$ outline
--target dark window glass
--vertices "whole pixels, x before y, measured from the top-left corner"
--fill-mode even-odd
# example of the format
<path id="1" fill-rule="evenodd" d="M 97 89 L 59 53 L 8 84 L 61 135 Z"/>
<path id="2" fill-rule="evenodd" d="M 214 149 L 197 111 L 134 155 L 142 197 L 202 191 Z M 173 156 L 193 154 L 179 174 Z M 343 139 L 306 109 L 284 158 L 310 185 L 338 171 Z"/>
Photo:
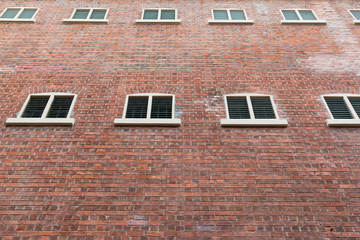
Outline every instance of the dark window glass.
<path id="1" fill-rule="evenodd" d="M 214 10 L 213 12 L 214 16 L 214 20 L 229 20 L 228 15 L 226 10 Z"/>
<path id="2" fill-rule="evenodd" d="M 21 19 L 31 19 L 37 10 L 35 9 L 24 9 L 22 13 L 20 14 L 18 18 Z"/>
<path id="3" fill-rule="evenodd" d="M 93 10 L 92 15 L 91 13 L 90 19 L 105 19 L 106 11 L 107 10 Z"/>
<path id="4" fill-rule="evenodd" d="M 73 100 L 73 96 L 55 96 L 48 113 L 47 118 L 67 118 L 67 116 L 71 106 Z"/>
<path id="5" fill-rule="evenodd" d="M 151 118 L 172 118 L 172 98 L 173 97 L 169 96 L 160 97 L 162 96 L 158 97 L 153 97 L 152 101 Z"/>
<path id="6" fill-rule="evenodd" d="M 146 118 L 147 116 L 148 101 L 148 97 L 147 96 L 141 97 L 132 97 L 130 96 L 128 100 L 127 112 L 126 113 L 126 118 Z"/>
<path id="7" fill-rule="evenodd" d="M 295 11 L 296 10 L 283 10 L 282 12 L 286 20 L 300 20 Z"/>
<path id="8" fill-rule="evenodd" d="M 248 106 L 246 99 L 246 97 L 227 97 L 227 102 L 229 114 L 229 118 L 232 119 L 250 119 L 250 116 Z"/>
<path id="9" fill-rule="evenodd" d="M 161 15 L 160 19 L 162 19 L 165 20 L 163 19 L 174 20 L 175 18 L 175 10 L 163 10 L 161 11 Z"/>
<path id="10" fill-rule="evenodd" d="M 230 10 L 231 18 L 233 20 L 246 20 L 246 18 L 244 12 L 245 11 L 239 10 Z"/>
<path id="11" fill-rule="evenodd" d="M 273 108 L 270 98 L 271 97 L 251 97 L 251 101 L 253 110 L 255 117 L 255 119 L 275 119 L 276 117 Z"/>
<path id="12" fill-rule="evenodd" d="M 350 97 L 352 98 L 349 97 L 349 101 L 351 102 L 352 106 L 357 114 L 360 119 L 360 98 L 354 98 Z"/>
<path id="13" fill-rule="evenodd" d="M 46 106 L 48 102 L 49 98 L 49 96 L 31 96 L 29 101 L 21 117 L 24 118 L 39 118 L 41 117 Z"/>
<path id="14" fill-rule="evenodd" d="M 145 10 L 144 13 L 143 19 L 148 20 L 157 20 L 158 14 L 158 10 Z"/>
<path id="15" fill-rule="evenodd" d="M 19 11 L 19 9 L 7 9 L 3 15 L 2 14 L 1 18 L 15 18 L 16 14 L 17 15 Z"/>
<path id="16" fill-rule="evenodd" d="M 343 98 L 341 97 L 325 97 L 325 100 L 331 112 L 334 119 L 352 119 L 353 117 L 350 112 L 346 105 Z"/>
<path id="17" fill-rule="evenodd" d="M 360 20 L 360 11 L 351 11 L 352 15 L 358 20 Z"/>
<path id="18" fill-rule="evenodd" d="M 87 19 L 87 17 L 89 13 L 90 10 L 76 10 L 75 14 L 73 15 L 73 19 Z"/>
<path id="19" fill-rule="evenodd" d="M 304 20 L 317 20 L 317 19 L 311 10 L 299 10 L 299 13 L 303 19 Z"/>

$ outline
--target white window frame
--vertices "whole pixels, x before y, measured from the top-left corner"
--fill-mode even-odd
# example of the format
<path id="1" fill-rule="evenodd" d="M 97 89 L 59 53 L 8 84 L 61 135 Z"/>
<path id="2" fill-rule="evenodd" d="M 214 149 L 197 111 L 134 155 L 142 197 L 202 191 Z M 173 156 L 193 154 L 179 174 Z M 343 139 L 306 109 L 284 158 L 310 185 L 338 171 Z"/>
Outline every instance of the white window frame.
<path id="1" fill-rule="evenodd" d="M 319 20 L 318 16 L 315 13 L 312 9 L 281 9 L 280 11 L 283 18 L 284 19 L 280 22 L 283 24 L 327 24 L 327 21 L 323 20 Z M 317 20 L 303 20 L 299 12 L 300 11 L 310 11 L 313 13 Z M 300 20 L 286 20 L 285 15 L 284 17 L 283 11 L 295 11 L 295 12 Z"/>
<path id="2" fill-rule="evenodd" d="M 248 20 L 248 17 L 246 13 L 245 9 L 212 9 L 212 20 L 208 20 L 208 23 L 211 24 L 221 23 L 238 24 L 251 24 L 255 22 L 252 20 Z M 245 16 L 246 20 L 232 20 L 231 17 L 230 11 L 243 11 Z M 215 20 L 214 15 L 214 11 L 227 11 L 227 13 L 229 20 Z"/>
<path id="3" fill-rule="evenodd" d="M 353 23 L 356 24 L 360 24 L 360 19 L 358 19 L 353 15 L 351 11 L 359 11 L 360 13 L 360 9 L 349 9 L 348 11 L 353 18 L 354 18 Z"/>
<path id="4" fill-rule="evenodd" d="M 141 94 L 131 94 L 126 96 L 125 104 L 123 112 L 122 118 L 115 118 L 114 123 L 117 126 L 125 126 L 129 125 L 144 126 L 180 126 L 181 122 L 181 119 L 176 119 L 175 116 L 175 95 L 171 94 L 151 93 L 145 93 Z M 172 118 L 167 119 L 157 118 L 151 118 L 151 113 L 152 101 L 153 97 L 168 97 L 171 96 L 172 98 Z M 148 96 L 147 117 L 145 118 L 126 118 L 126 116 L 128 105 L 129 97 L 140 97 L 143 96 Z"/>
<path id="5" fill-rule="evenodd" d="M 360 119 L 357 114 L 348 98 L 351 97 L 360 98 L 360 95 L 352 94 L 328 94 L 326 95 L 322 95 L 321 98 L 331 118 L 326 120 L 326 123 L 328 127 L 360 127 Z M 334 118 L 327 104 L 325 98 L 328 97 L 341 97 L 343 98 L 346 105 L 350 112 L 353 117 L 353 119 L 334 119 Z"/>
<path id="6" fill-rule="evenodd" d="M 136 23 L 165 23 L 176 24 L 180 24 L 181 22 L 182 21 L 178 19 L 178 10 L 174 8 L 146 8 L 142 10 L 142 15 L 141 19 L 136 20 Z M 175 10 L 175 18 L 174 20 L 168 19 L 160 19 L 161 17 L 161 11 L 163 10 Z M 155 21 L 155 19 L 144 19 L 144 14 L 146 10 L 158 10 L 158 17 Z"/>
<path id="7" fill-rule="evenodd" d="M 8 118 L 6 122 L 6 125 L 74 125 L 75 121 L 75 119 L 70 117 L 72 113 L 75 103 L 77 99 L 77 95 L 76 94 L 66 93 L 37 93 L 35 94 L 30 94 L 27 98 L 16 118 Z M 48 118 L 46 117 L 50 109 L 52 103 L 55 97 L 57 97 L 58 96 L 73 96 L 73 98 L 71 106 L 70 106 L 68 114 L 66 118 Z M 21 117 L 27 106 L 32 96 L 49 96 L 49 99 L 41 117 L 39 118 L 25 118 Z"/>
<path id="8" fill-rule="evenodd" d="M 273 99 L 273 96 L 264 94 L 230 94 L 224 96 L 225 107 L 226 113 L 226 119 L 221 119 L 221 123 L 220 121 L 222 127 L 285 127 L 288 125 L 288 121 L 284 119 L 280 119 L 278 113 L 277 114 L 277 109 Z M 276 119 L 256 119 L 254 113 L 252 106 L 251 99 L 251 97 L 270 97 L 270 99 Z M 227 98 L 230 97 L 246 97 L 248 108 L 250 115 L 250 119 L 230 119 Z"/>
<path id="9" fill-rule="evenodd" d="M 0 15 L 0 17 L 9 9 L 18 9 L 20 10 L 14 18 L 0 18 L 0 23 L 1 22 L 12 22 L 10 21 L 17 22 L 36 22 L 35 17 L 39 10 L 39 8 L 33 7 L 7 7 Z M 31 19 L 20 19 L 18 18 L 24 10 L 30 10 L 32 9 L 36 10 L 36 11 L 32 17 Z"/>
<path id="10" fill-rule="evenodd" d="M 109 21 L 107 18 L 109 11 L 109 9 L 105 8 L 75 8 L 72 13 L 70 18 L 68 19 L 63 19 L 63 22 L 68 23 L 84 22 L 85 23 L 108 23 Z M 95 10 L 105 10 L 106 12 L 104 18 L 105 19 L 90 19 L 90 16 L 93 14 L 91 13 Z M 88 15 L 86 19 L 73 19 L 73 17 L 75 13 L 77 10 L 89 10 L 89 11 Z"/>

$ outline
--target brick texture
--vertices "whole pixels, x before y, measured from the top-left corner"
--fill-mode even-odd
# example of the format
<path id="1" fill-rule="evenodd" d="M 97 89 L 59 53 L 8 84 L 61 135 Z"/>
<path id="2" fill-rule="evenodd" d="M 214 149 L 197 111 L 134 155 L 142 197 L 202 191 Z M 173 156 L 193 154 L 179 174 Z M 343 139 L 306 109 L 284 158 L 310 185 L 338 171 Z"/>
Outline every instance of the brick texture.
<path id="1" fill-rule="evenodd" d="M 324 94 L 341 93 L 360 94 L 360 26 L 355 25 L 347 9 L 360 9 L 360 2 L 355 0 L 271 1 L 255 0 L 237 1 L 197 0 L 69 1 L 2 0 L 0 10 L 16 6 L 40 7 L 35 23 L 0 23 L 0 122 L 0 204 L 0 239 L 8 240 L 27 239 L 214 239 L 360 239 L 360 128 L 328 128 L 324 122 L 330 117 L 320 97 Z M 259 93 L 273 95 L 280 117 L 289 121 L 288 128 L 221 128 L 220 121 L 225 115 L 223 95 L 233 93 Z M 16 117 L 29 93 L 68 92 L 79 94 L 72 116 L 77 123 L 72 127 L 5 126 L 6 118 Z M 176 94 L 176 116 L 182 120 L 182 127 L 114 127 L 114 118 L 122 116 L 126 94 L 151 92 Z M 245 8 L 250 19 L 256 22 L 252 25 L 211 25 L 207 23 L 213 8 Z M 109 24 L 63 24 L 62 19 L 69 18 L 75 7 L 90 7 L 109 8 Z M 178 9 L 181 25 L 153 24 L 136 24 L 135 20 L 140 19 L 142 8 L 165 7 Z M 314 9 L 319 18 L 328 21 L 327 25 L 281 25 L 280 9 L 305 9 Z"/>

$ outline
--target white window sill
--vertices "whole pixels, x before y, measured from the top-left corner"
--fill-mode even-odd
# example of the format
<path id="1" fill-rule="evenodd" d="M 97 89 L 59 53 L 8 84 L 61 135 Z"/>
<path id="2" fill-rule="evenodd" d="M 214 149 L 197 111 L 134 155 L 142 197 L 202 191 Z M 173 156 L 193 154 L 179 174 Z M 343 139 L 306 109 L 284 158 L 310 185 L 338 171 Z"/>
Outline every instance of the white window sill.
<path id="1" fill-rule="evenodd" d="M 327 24 L 327 21 L 321 20 L 282 20 L 281 23 L 284 24 Z"/>
<path id="2" fill-rule="evenodd" d="M 14 19 L 4 18 L 0 18 L 0 22 L 31 22 L 33 23 L 37 21 L 34 19 Z"/>
<path id="3" fill-rule="evenodd" d="M 287 120 L 277 119 L 221 119 L 221 126 L 224 127 L 287 127 L 288 124 Z"/>
<path id="4" fill-rule="evenodd" d="M 181 22 L 181 20 L 136 20 L 136 23 L 158 23 L 162 24 L 160 23 L 173 24 L 180 24 Z"/>
<path id="5" fill-rule="evenodd" d="M 327 119 L 326 122 L 328 127 L 360 127 L 360 119 Z"/>
<path id="6" fill-rule="evenodd" d="M 354 20 L 354 24 L 360 24 L 360 20 Z"/>
<path id="7" fill-rule="evenodd" d="M 144 119 L 138 118 L 128 119 L 116 118 L 114 121 L 114 125 L 119 126 L 131 126 L 129 125 L 138 126 L 173 126 L 175 127 L 180 126 L 181 122 L 181 119 Z"/>
<path id="8" fill-rule="evenodd" d="M 63 19 L 63 22 L 66 23 L 107 23 L 110 21 L 106 19 Z"/>
<path id="9" fill-rule="evenodd" d="M 252 20 L 208 20 L 208 23 L 211 24 L 252 24 L 255 22 Z"/>
<path id="10" fill-rule="evenodd" d="M 31 125 L 35 126 L 48 125 L 70 126 L 74 125 L 75 121 L 75 119 L 73 118 L 8 118 L 6 122 L 6 125 L 10 126 L 11 125 Z"/>

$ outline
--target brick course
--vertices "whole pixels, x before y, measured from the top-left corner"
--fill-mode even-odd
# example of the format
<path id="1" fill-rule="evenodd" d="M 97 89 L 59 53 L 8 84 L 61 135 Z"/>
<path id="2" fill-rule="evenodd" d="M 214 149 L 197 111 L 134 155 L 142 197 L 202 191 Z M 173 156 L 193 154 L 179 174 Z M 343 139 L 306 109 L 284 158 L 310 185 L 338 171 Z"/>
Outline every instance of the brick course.
<path id="1" fill-rule="evenodd" d="M 28 94 L 46 92 L 71 92 L 79 95 L 73 113 L 76 123 L 73 127 L 18 127 L 1 125 L 0 130 L 0 231 L 1 239 L 235 239 L 360 239 L 360 234 L 360 143 L 360 130 L 356 128 L 328 128 L 324 122 L 330 117 L 320 97 L 325 94 L 344 93 L 360 94 L 359 26 L 355 25 L 347 9 L 360 9 L 360 3 L 354 0 L 274 1 L 250 0 L 245 1 L 187 0 L 79 1 L 62 0 L 56 1 L 15 0 L 0 1 L 0 10 L 15 6 L 40 8 L 35 23 L 0 23 L 0 96 L 0 122 L 17 115 Z M 233 93 L 259 93 L 273 95 L 280 118 L 289 120 L 288 128 L 220 128 L 220 119 L 225 118 L 224 95 Z M 151 92 L 176 94 L 176 116 L 182 120 L 182 127 L 114 127 L 114 118 L 122 116 L 126 94 Z M 94 7 L 109 8 L 109 24 L 63 24 L 62 19 L 69 18 L 75 7 Z M 151 24 L 136 24 L 135 20 L 140 19 L 142 8 L 165 7 L 178 9 L 181 25 Z M 248 18 L 256 22 L 252 25 L 207 25 L 213 8 L 245 8 Z M 281 25 L 280 9 L 304 9 L 313 9 L 319 18 L 328 21 L 327 25 Z"/>

